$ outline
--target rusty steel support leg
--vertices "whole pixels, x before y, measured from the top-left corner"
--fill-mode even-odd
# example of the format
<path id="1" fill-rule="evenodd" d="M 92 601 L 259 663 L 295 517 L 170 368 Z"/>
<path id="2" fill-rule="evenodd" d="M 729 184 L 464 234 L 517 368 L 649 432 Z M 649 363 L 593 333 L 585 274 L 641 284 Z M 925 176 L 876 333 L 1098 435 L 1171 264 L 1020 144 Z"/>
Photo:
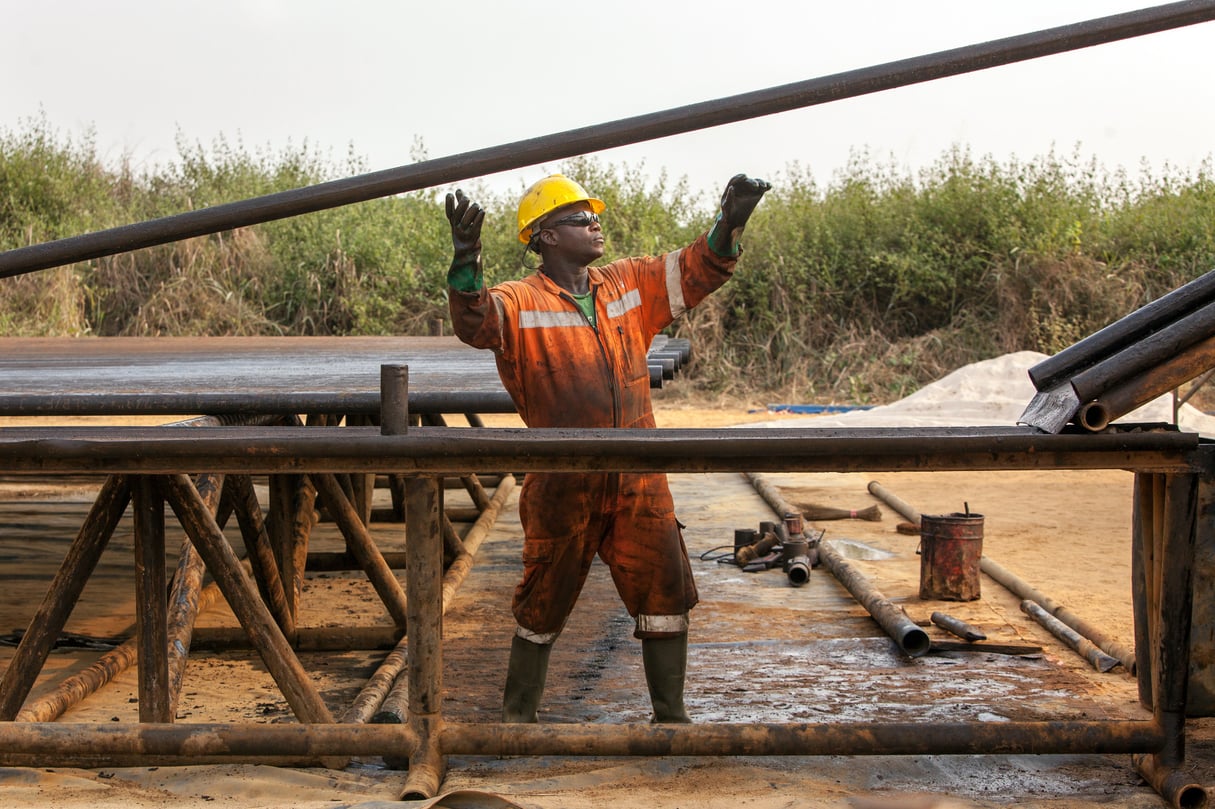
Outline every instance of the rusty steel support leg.
<path id="1" fill-rule="evenodd" d="M 169 647 L 169 687 L 170 713 L 175 716 L 196 616 L 209 608 L 220 598 L 217 585 L 201 586 L 206 566 L 188 538 L 182 544 L 169 598 L 168 625 Z M 65 678 L 54 691 L 27 705 L 18 713 L 16 720 L 24 722 L 51 722 L 137 662 L 139 639 L 137 634 L 101 656 L 81 672 Z M 213 509 L 219 496 L 220 476 L 206 475 L 200 477 L 197 486 L 206 505 Z"/>
<path id="2" fill-rule="evenodd" d="M 307 558 L 312 532 L 318 520 L 316 509 L 316 491 L 310 478 L 306 475 L 292 476 L 293 490 L 291 496 L 291 527 L 289 538 L 291 552 L 291 567 L 289 580 L 295 596 L 295 615 L 297 615 L 302 594 L 307 566 Z"/>
<path id="3" fill-rule="evenodd" d="M 488 507 L 490 498 L 482 485 L 480 480 L 476 474 L 460 475 L 460 479 L 473 502 L 477 510 L 481 511 Z"/>
<path id="4" fill-rule="evenodd" d="M 168 684 L 168 640 L 166 595 L 167 587 L 166 570 L 164 502 L 154 477 L 138 475 L 135 479 L 133 497 L 138 653 L 138 684 L 139 718 L 141 722 L 172 722 L 172 712 Z"/>
<path id="5" fill-rule="evenodd" d="M 405 476 L 396 473 L 388 474 L 388 484 L 392 503 L 391 512 L 393 522 L 404 522 L 405 518 Z"/>
<path id="6" fill-rule="evenodd" d="M 1141 705 L 1150 710 L 1153 704 L 1150 604 L 1154 603 L 1154 538 L 1158 532 L 1157 517 L 1161 510 L 1164 475 L 1149 473 L 1136 473 L 1133 495 L 1132 539 L 1131 562 L 1137 686 Z"/>
<path id="7" fill-rule="evenodd" d="M 1186 706 L 1190 656 L 1194 544 L 1197 527 L 1198 478 L 1194 475 L 1137 475 L 1135 495 L 1135 555 L 1142 561 L 1134 573 L 1137 638 L 1141 633 L 1138 625 L 1141 615 L 1145 618 L 1147 654 L 1140 654 L 1140 695 L 1150 697 L 1154 718 L 1164 734 L 1164 745 L 1159 751 L 1133 756 L 1133 763 L 1141 775 L 1174 807 L 1189 809 L 1206 805 L 1207 795 L 1194 777 L 1184 771 Z M 1142 687 L 1146 678 L 1150 687 Z"/>
<path id="8" fill-rule="evenodd" d="M 1196 475 L 1168 475 L 1165 482 L 1164 530 L 1157 540 L 1158 554 L 1156 581 L 1156 602 L 1153 606 L 1154 640 L 1152 647 L 1155 716 L 1163 728 L 1173 733 L 1168 747 L 1161 751 L 1162 763 L 1177 766 L 1185 760 L 1184 731 L 1189 664 L 1192 604 L 1193 541 L 1195 533 L 1197 482 Z"/>
<path id="9" fill-rule="evenodd" d="M 342 718 L 343 722 L 401 723 L 408 720 L 408 678 L 399 676 L 407 661 L 407 638 L 403 640 L 389 653 Z M 444 615 L 454 600 L 454 596 L 472 568 L 477 551 L 494 524 L 500 511 L 515 487 L 515 477 L 507 475 L 503 478 L 482 517 L 474 524 L 463 540 L 463 551 L 444 573 L 442 583 L 442 607 Z"/>
<path id="10" fill-rule="evenodd" d="M 356 557 L 398 628 L 406 629 L 408 611 L 406 593 L 392 571 L 353 505 L 346 497 L 335 477 L 327 473 L 314 473 L 309 476 L 315 485 L 317 492 L 324 504 L 335 519 L 346 540 L 348 548 Z"/>
<path id="11" fill-rule="evenodd" d="M 233 506 L 252 570 L 261 595 L 287 638 L 294 644 L 296 633 L 296 623 L 283 584 L 278 562 L 267 529 L 265 520 L 250 476 L 246 475 L 228 476 L 224 484 L 225 494 Z"/>
<path id="12" fill-rule="evenodd" d="M 195 622 L 200 611 L 202 584 L 205 573 L 205 563 L 188 538 L 181 543 L 177 568 L 170 588 L 167 623 L 168 639 L 168 689 L 170 716 L 175 716 L 188 659 Z M 223 489 L 224 475 L 204 474 L 196 478 L 195 485 L 204 503 L 219 520 L 220 503 Z"/>
<path id="13" fill-rule="evenodd" d="M 410 757 L 410 771 L 402 795 L 402 801 L 435 797 L 445 776 L 446 759 L 440 743 L 442 690 L 442 544 L 440 519 L 443 509 L 443 490 L 437 477 L 411 475 L 406 482 L 407 500 L 406 511 L 408 615 L 409 632 L 407 636 L 408 657 L 409 725 L 417 734 L 420 743 Z"/>
<path id="14" fill-rule="evenodd" d="M 25 706 L 16 717 L 18 722 L 52 722 L 73 706 L 97 691 L 135 663 L 137 659 L 137 638 L 130 638 L 112 650 L 106 652 L 84 670 L 64 679 L 53 692 Z M 206 611 L 221 598 L 219 588 L 213 583 L 202 589 L 199 598 L 198 609 L 200 613 Z"/>
<path id="15" fill-rule="evenodd" d="M 111 476 L 104 483 L 86 519 L 21 640 L 0 684 L 0 720 L 9 721 L 15 718 L 34 684 L 41 669 L 125 510 L 131 498 L 131 479 L 126 476 Z"/>
<path id="16" fill-rule="evenodd" d="M 265 521 L 268 535 L 277 558 L 277 563 L 283 585 L 287 608 L 294 623 L 297 618 L 303 578 L 302 574 L 296 575 L 294 540 L 294 502 L 295 480 L 293 475 L 271 474 L 267 478 L 269 497 Z"/>
<path id="17" fill-rule="evenodd" d="M 454 600 L 456 593 L 472 568 L 476 552 L 494 524 L 501 508 L 514 489 L 514 477 L 508 475 L 503 478 L 481 517 L 468 532 L 461 546 L 461 551 L 448 567 L 443 576 L 441 596 L 444 615 Z M 389 682 L 390 689 L 385 693 L 378 690 L 372 693 L 379 696 L 379 709 L 374 711 L 370 721 L 377 723 L 399 723 L 407 721 L 409 701 L 409 676 L 396 676 L 395 682 Z M 387 658 L 376 674 L 377 679 L 388 668 L 391 660 L 400 670 L 406 659 L 405 640 Z M 401 769 L 408 768 L 408 760 L 400 757 L 384 756 L 387 767 Z"/>
<path id="18" fill-rule="evenodd" d="M 198 549 L 232 609 L 241 623 L 298 719 L 302 722 L 333 722 L 332 717 L 312 682 L 258 594 L 254 585 L 246 573 L 188 477 L 184 475 L 172 475 L 168 480 L 170 493 L 183 515 L 183 526 Z"/>
<path id="19" fill-rule="evenodd" d="M 441 517 L 443 545 L 443 565 L 445 569 L 457 559 L 465 550 L 463 542 L 449 516 L 445 512 Z"/>

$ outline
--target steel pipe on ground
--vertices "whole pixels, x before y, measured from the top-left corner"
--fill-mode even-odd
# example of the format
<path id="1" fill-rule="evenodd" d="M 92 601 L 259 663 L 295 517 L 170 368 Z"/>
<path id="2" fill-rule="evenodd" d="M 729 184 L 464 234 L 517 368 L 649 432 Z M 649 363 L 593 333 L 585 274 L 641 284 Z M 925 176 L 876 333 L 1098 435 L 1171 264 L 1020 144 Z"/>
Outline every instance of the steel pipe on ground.
<path id="1" fill-rule="evenodd" d="M 1038 604 L 1051 616 L 1097 647 L 1099 651 L 1121 663 L 1129 674 L 1136 674 L 1135 652 L 1062 605 L 1034 588 L 988 557 L 981 557 L 980 569 L 1022 600 Z M 1096 668 L 1100 664 L 1090 658 Z M 1083 656 L 1090 657 L 1086 652 L 1080 652 Z"/>
<path id="2" fill-rule="evenodd" d="M 835 577 L 865 608 L 874 619 L 905 653 L 912 657 L 919 657 L 927 654 L 931 646 L 930 638 L 925 631 L 908 618 L 906 614 L 892 603 L 862 574 L 836 551 L 830 542 L 822 542 L 819 547 L 819 558 Z"/>
<path id="3" fill-rule="evenodd" d="M 827 542 L 819 544 L 818 553 L 819 559 L 839 582 L 849 591 L 905 653 L 913 657 L 922 656 L 930 650 L 930 640 L 926 632 L 909 619 L 903 612 L 892 604 L 862 573 L 849 563 Z M 743 474 L 754 486 L 757 491 L 782 519 L 787 514 L 800 514 L 799 510 L 784 500 L 777 488 L 759 474 L 750 472 Z"/>
<path id="4" fill-rule="evenodd" d="M 980 558 L 980 569 L 1020 599 L 1037 603 L 1052 616 L 1093 644 L 1104 654 L 1114 658 L 1123 665 L 1127 672 L 1132 674 L 1136 673 L 1136 659 L 1134 650 L 1127 647 L 1070 610 L 1034 588 L 993 560 L 985 556 Z M 917 525 L 921 523 L 921 514 L 915 509 L 875 481 L 868 483 L 868 490 L 907 519 Z"/>
<path id="5" fill-rule="evenodd" d="M 607 149 L 797 109 L 1209 21 L 1215 18 L 1215 2 L 1193 0 L 1125 13 L 813 79 L 592 126 L 236 202 L 226 203 L 139 223 L 15 249 L 0 254 L 0 277 L 7 277 L 99 257 L 407 192 Z"/>
<path id="6" fill-rule="evenodd" d="M 1085 658 L 1098 672 L 1107 673 L 1121 662 L 1117 659 L 1104 653 L 1095 645 L 1045 610 L 1041 605 L 1029 600 L 1023 600 L 1020 605 L 1023 612 L 1078 654 Z"/>

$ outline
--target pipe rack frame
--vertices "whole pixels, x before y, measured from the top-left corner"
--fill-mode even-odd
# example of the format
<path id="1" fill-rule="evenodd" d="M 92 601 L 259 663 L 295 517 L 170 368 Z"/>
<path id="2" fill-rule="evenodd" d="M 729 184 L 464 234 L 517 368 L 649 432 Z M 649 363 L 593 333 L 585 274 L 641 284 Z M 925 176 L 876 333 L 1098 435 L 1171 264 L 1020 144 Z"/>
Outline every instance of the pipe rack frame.
<path id="1" fill-rule="evenodd" d="M 200 427 L 187 433 L 148 427 L 9 428 L 0 431 L 0 473 L 44 473 L 175 474 L 182 471 L 248 474 L 385 472 L 457 476 L 488 468 L 518 471 L 753 472 L 796 470 L 807 472 L 1056 469 L 1128 469 L 1141 472 L 1182 473 L 1198 471 L 1199 436 L 1164 425 L 1144 425 L 1098 433 L 1044 434 L 1031 427 L 925 428 L 853 428 L 603 429 L 428 427 L 389 437 L 374 427 Z"/>
<path id="2" fill-rule="evenodd" d="M 37 751 L 41 765 L 85 759 L 190 761 L 203 757 L 246 759 L 378 754 L 411 760 L 406 798 L 432 797 L 440 789 L 448 755 L 815 755 L 1071 753 L 1131 753 L 1151 783 L 1175 805 L 1204 805 L 1206 792 L 1180 775 L 1185 751 L 1185 696 L 1190 624 L 1173 616 L 1190 600 L 1197 481 L 1215 470 L 1215 450 L 1194 434 L 1142 424 L 1096 434 L 1044 434 L 1024 428 L 862 429 L 563 430 L 431 427 L 385 436 L 376 428 L 206 427 L 178 433 L 150 427 L 0 429 L 0 474 L 95 471 L 115 474 L 388 472 L 406 475 L 408 496 L 413 505 L 415 564 L 407 565 L 405 586 L 410 613 L 409 716 L 405 725 L 359 725 L 306 721 L 299 725 L 212 726 L 150 722 L 122 726 L 0 722 L 0 761 L 17 762 Z M 949 724 L 885 723 L 653 726 L 578 724 L 543 726 L 445 723 L 442 716 L 442 599 L 435 596 L 442 566 L 441 476 L 508 467 L 522 472 L 571 470 L 700 472 L 1003 469 L 1126 469 L 1136 473 L 1134 574 L 1136 638 L 1141 647 L 1141 699 L 1152 712 L 1151 720 Z"/>

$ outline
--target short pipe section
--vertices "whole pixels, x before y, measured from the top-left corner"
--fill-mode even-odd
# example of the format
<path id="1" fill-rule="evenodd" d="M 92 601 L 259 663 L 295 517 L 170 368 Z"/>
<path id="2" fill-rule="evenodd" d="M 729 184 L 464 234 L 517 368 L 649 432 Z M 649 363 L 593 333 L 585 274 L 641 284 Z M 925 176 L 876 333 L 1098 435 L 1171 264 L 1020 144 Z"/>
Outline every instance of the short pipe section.
<path id="1" fill-rule="evenodd" d="M 1092 401 L 1082 406 L 1077 417 L 1080 425 L 1087 430 L 1095 432 L 1103 430 L 1110 424 L 1112 417 L 1108 408 L 1099 401 Z"/>

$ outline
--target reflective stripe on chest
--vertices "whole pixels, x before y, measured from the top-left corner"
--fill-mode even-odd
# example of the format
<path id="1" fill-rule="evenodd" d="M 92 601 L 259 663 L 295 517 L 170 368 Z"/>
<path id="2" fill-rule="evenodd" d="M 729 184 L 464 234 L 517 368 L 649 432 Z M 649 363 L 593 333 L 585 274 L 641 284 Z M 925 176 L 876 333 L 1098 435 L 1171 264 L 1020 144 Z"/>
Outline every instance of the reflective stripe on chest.
<path id="1" fill-rule="evenodd" d="M 523 329 L 580 327 L 587 325 L 586 320 L 579 311 L 522 310 L 519 313 L 519 327 Z M 621 298 L 607 302 L 606 313 L 609 318 L 618 318 L 641 306 L 641 298 L 638 289 L 628 290 Z"/>

